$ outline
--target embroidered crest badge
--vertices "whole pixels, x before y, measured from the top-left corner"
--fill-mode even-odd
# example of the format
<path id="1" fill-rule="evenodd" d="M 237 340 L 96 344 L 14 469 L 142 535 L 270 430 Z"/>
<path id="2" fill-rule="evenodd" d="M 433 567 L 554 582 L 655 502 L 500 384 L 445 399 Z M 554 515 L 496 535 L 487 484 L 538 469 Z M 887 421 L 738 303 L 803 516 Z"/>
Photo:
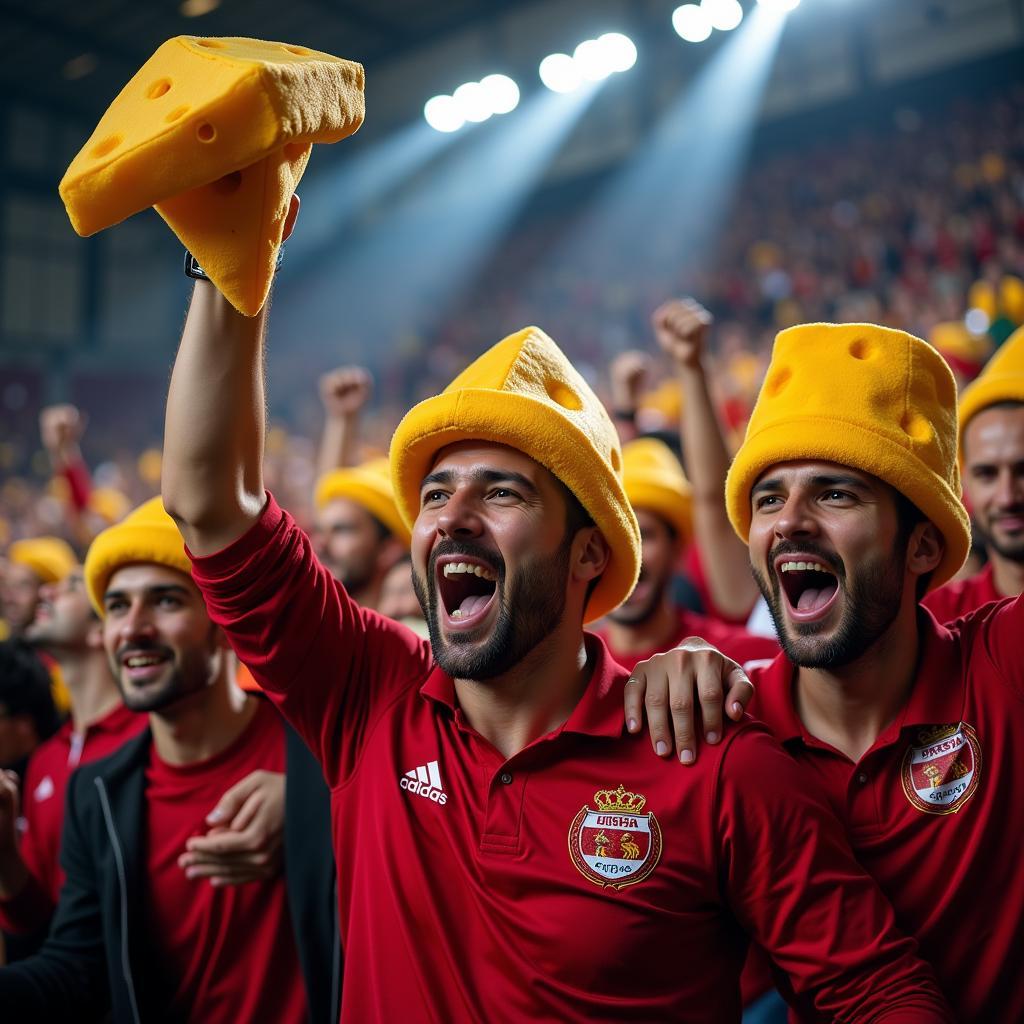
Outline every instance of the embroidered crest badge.
<path id="1" fill-rule="evenodd" d="M 662 834 L 654 813 L 641 813 L 647 797 L 627 791 L 621 783 L 616 790 L 599 790 L 594 795 L 595 810 L 587 805 L 581 808 L 570 826 L 568 840 L 569 850 L 573 863 L 583 876 L 601 887 L 620 889 L 639 882 L 648 877 L 659 861 L 662 849 Z"/>
<path id="2" fill-rule="evenodd" d="M 912 740 L 903 760 L 901 774 L 903 789 L 911 805 L 923 812 L 944 815 L 958 812 L 976 791 L 980 781 L 982 766 L 981 748 L 974 729 L 965 722 L 955 724 L 932 726 L 920 729 Z"/>

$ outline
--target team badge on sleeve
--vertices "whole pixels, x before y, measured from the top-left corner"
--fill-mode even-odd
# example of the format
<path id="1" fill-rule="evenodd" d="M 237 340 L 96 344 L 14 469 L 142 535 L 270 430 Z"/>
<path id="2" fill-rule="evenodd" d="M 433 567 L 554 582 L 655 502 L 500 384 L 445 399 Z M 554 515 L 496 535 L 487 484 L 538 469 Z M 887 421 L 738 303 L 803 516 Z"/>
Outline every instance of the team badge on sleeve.
<path id="1" fill-rule="evenodd" d="M 599 886 L 620 889 L 641 881 L 648 876 L 658 863 L 662 849 L 662 837 L 660 827 L 653 813 L 641 813 L 646 801 L 645 796 L 627 791 L 621 783 L 616 790 L 599 790 L 594 795 L 595 809 L 585 805 L 576 815 L 570 827 L 568 840 L 570 856 L 582 875 Z"/>
<path id="2" fill-rule="evenodd" d="M 963 722 L 956 724 L 926 727 L 916 733 L 903 759 L 901 774 L 903 789 L 911 805 L 921 811 L 934 814 L 949 814 L 958 812 L 974 793 L 979 785 L 982 767 L 981 748 L 973 727 Z"/>

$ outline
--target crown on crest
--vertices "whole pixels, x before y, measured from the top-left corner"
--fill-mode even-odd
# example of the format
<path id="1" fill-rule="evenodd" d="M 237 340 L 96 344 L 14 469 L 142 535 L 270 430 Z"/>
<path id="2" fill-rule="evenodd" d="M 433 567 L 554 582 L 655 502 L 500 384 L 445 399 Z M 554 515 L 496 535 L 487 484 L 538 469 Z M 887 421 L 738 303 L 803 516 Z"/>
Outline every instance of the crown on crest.
<path id="1" fill-rule="evenodd" d="M 646 802 L 646 797 L 629 791 L 621 783 L 616 790 L 600 790 L 595 793 L 594 799 L 598 809 L 604 812 L 624 812 L 634 814 L 640 813 Z"/>

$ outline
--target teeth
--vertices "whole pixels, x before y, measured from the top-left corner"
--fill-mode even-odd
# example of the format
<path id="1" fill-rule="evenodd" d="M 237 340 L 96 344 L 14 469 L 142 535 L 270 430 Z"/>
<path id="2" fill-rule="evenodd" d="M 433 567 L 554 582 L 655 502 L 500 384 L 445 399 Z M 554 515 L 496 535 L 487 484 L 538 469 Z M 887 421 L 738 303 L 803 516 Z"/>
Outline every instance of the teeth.
<path id="1" fill-rule="evenodd" d="M 794 571 L 812 571 L 825 572 L 831 574 L 830 570 L 820 563 L 815 562 L 795 561 L 784 562 L 780 566 L 780 571 L 784 573 Z"/>
<path id="2" fill-rule="evenodd" d="M 461 618 L 462 614 L 461 609 L 455 609 L 451 614 L 451 618 L 455 619 L 457 618 Z"/>
<path id="3" fill-rule="evenodd" d="M 472 574 L 483 579 L 494 582 L 497 576 L 484 566 L 460 562 L 457 563 L 448 563 L 443 566 L 443 572 L 445 577 L 457 574 Z"/>
<path id="4" fill-rule="evenodd" d="M 141 667 L 158 664 L 161 659 L 153 656 L 133 656 L 126 659 L 126 665 L 129 667 Z"/>

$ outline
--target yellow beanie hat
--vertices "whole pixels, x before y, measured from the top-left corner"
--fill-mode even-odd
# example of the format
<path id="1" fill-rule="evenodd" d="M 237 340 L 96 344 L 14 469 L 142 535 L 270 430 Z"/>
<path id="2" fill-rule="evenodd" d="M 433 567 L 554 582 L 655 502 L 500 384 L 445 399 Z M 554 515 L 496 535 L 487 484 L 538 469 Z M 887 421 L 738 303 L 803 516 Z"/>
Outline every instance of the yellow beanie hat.
<path id="1" fill-rule="evenodd" d="M 98 614 L 104 615 L 103 598 L 110 578 L 116 570 L 125 565 L 139 563 L 156 563 L 191 575 L 191 564 L 186 554 L 184 542 L 176 525 L 164 509 L 159 496 L 140 505 L 121 521 L 98 534 L 87 552 L 84 567 L 84 576 L 89 599 Z"/>
<path id="2" fill-rule="evenodd" d="M 692 535 L 692 491 L 681 464 L 667 444 L 655 438 L 640 438 L 625 444 L 622 450 L 624 490 L 633 509 L 645 509 L 658 515 L 670 523 L 684 542 Z"/>
<path id="3" fill-rule="evenodd" d="M 726 504 L 731 523 L 742 539 L 748 540 L 751 518 L 750 493 L 757 479 L 769 466 L 786 461 L 816 459 L 847 465 L 880 478 L 907 497 L 942 532 L 946 551 L 930 582 L 933 588 L 950 579 L 963 564 L 970 546 L 969 519 L 960 498 L 960 477 L 956 454 L 956 397 L 954 377 L 940 355 L 927 343 L 902 331 L 866 324 L 806 324 L 784 330 L 776 337 L 771 362 L 742 444 L 729 471 L 726 484 Z"/>
<path id="4" fill-rule="evenodd" d="M 65 577 L 79 561 L 70 546 L 62 539 L 51 536 L 43 536 L 34 538 L 20 540 L 11 544 L 8 550 L 8 560 L 31 569 L 43 583 L 57 582 Z"/>
<path id="5" fill-rule="evenodd" d="M 421 402 L 406 414 L 392 438 L 390 457 L 396 500 L 404 520 L 411 525 L 418 514 L 421 483 L 439 450 L 456 442 L 477 439 L 514 447 L 544 466 L 574 494 L 602 532 L 611 550 L 610 560 L 586 607 L 585 622 L 600 618 L 627 597 L 637 580 L 640 558 L 639 530 L 622 485 L 622 456 L 617 433 L 604 407 L 555 343 L 540 329 L 530 326 L 504 339 L 477 359 L 439 395 Z"/>
<path id="6" fill-rule="evenodd" d="M 408 548 L 411 539 L 410 530 L 402 518 L 395 503 L 388 459 L 382 457 L 365 462 L 357 467 L 338 469 L 325 474 L 317 484 L 315 496 L 316 508 L 321 509 L 332 500 L 342 498 L 350 500 L 361 506 L 382 523 Z"/>
<path id="7" fill-rule="evenodd" d="M 1024 401 L 1024 327 L 1017 329 L 1001 346 L 976 379 L 963 391 L 959 401 L 959 415 L 961 438 L 965 427 L 972 417 L 989 406 L 1004 401 Z"/>

